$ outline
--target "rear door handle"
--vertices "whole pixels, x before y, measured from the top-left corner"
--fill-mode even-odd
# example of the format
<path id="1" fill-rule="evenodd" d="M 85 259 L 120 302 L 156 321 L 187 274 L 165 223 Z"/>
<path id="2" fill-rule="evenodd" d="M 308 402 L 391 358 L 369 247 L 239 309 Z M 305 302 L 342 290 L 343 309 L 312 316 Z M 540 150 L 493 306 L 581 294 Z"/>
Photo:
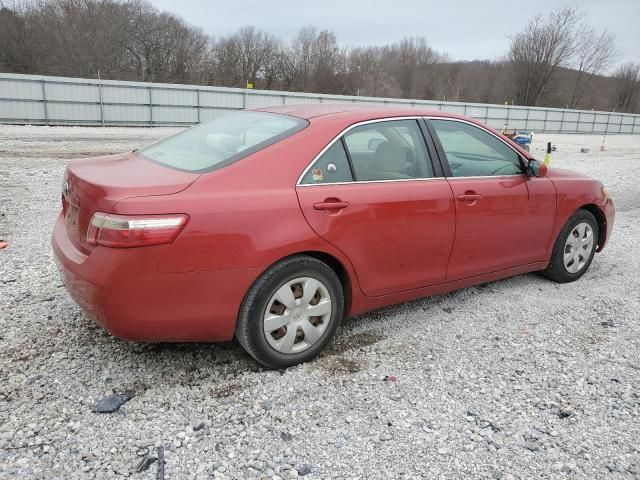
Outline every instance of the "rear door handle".
<path id="1" fill-rule="evenodd" d="M 468 202 L 473 202 L 477 201 L 482 198 L 482 196 L 478 194 L 472 193 L 468 193 L 464 194 L 457 195 L 457 199 L 461 201 Z"/>
<path id="2" fill-rule="evenodd" d="M 346 208 L 350 205 L 348 202 L 338 201 L 326 201 L 324 202 L 315 203 L 312 207 L 316 210 L 340 210 Z"/>

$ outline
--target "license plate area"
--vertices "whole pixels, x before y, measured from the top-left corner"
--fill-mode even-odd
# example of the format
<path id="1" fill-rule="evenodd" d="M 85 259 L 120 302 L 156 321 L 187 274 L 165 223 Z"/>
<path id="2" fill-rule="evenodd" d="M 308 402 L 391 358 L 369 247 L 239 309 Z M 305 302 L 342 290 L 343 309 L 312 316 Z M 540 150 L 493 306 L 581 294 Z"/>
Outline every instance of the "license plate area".
<path id="1" fill-rule="evenodd" d="M 66 209 L 65 222 L 68 229 L 72 229 L 77 230 L 77 224 L 79 217 L 79 208 L 72 204 L 68 204 Z"/>
<path id="2" fill-rule="evenodd" d="M 68 203 L 65 213 L 65 222 L 67 234 L 71 241 L 76 244 L 76 246 L 80 247 L 83 239 L 81 238 L 80 231 L 79 220 L 80 222 L 80 211 L 78 206 Z"/>

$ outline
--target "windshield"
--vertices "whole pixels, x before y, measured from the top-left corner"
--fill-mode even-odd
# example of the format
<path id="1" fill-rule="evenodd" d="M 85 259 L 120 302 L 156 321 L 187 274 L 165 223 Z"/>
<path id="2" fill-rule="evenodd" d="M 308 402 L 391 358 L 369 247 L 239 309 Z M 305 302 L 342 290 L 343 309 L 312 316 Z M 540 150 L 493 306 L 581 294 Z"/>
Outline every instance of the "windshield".
<path id="1" fill-rule="evenodd" d="M 304 119 L 272 113 L 246 111 L 238 111 L 221 116 L 209 122 L 197 125 L 136 152 L 147 158 L 163 165 L 180 170 L 199 173 L 223 167 L 272 144 L 305 128 L 309 124 Z"/>

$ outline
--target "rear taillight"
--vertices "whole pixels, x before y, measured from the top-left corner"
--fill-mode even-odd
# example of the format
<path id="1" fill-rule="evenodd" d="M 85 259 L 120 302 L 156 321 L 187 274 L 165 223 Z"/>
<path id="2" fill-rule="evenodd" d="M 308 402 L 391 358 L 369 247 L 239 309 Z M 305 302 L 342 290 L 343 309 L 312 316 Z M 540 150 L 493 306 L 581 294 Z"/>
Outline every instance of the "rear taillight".
<path id="1" fill-rule="evenodd" d="M 117 248 L 126 248 L 172 243 L 188 222 L 188 216 L 183 214 L 161 215 L 119 215 L 96 212 L 92 218 L 87 231 L 87 243 L 94 246 L 98 245 Z"/>

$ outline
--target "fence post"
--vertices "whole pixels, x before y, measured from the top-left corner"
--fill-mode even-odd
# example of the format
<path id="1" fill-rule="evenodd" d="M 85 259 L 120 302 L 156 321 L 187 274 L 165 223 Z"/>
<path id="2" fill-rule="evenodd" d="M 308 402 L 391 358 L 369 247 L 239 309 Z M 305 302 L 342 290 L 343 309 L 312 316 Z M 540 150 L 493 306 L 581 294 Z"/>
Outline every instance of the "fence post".
<path id="1" fill-rule="evenodd" d="M 624 118 L 624 115 L 620 115 L 619 119 L 620 121 L 619 125 L 618 134 L 620 134 L 622 129 L 622 122 Z"/>
<path id="2" fill-rule="evenodd" d="M 201 114 L 200 107 L 201 109 L 200 96 L 200 90 L 198 89 L 196 89 L 197 101 L 197 123 L 201 123 Z"/>
<path id="3" fill-rule="evenodd" d="M 559 128 L 559 133 L 563 133 L 564 124 L 565 114 L 566 110 L 564 108 L 562 111 L 561 121 L 560 130 Z"/>
<path id="4" fill-rule="evenodd" d="M 525 124 L 525 128 L 524 126 L 525 131 L 527 131 L 529 130 L 528 126 L 530 113 L 530 108 L 526 108 L 526 112 Z"/>
<path id="5" fill-rule="evenodd" d="M 548 109 L 545 109 L 545 114 L 543 126 L 543 132 L 546 132 L 547 130 L 547 125 L 548 113 L 549 113 Z"/>
<path id="6" fill-rule="evenodd" d="M 576 128 L 576 133 L 579 133 L 581 121 L 581 113 L 582 112 L 578 111 L 578 116 Z"/>
<path id="7" fill-rule="evenodd" d="M 247 101 L 247 92 L 245 88 L 243 91 L 243 109 L 246 109 Z"/>
<path id="8" fill-rule="evenodd" d="M 148 88 L 149 108 L 149 120 L 150 126 L 153 126 L 153 114 L 152 95 L 152 90 L 150 86 Z"/>
<path id="9" fill-rule="evenodd" d="M 41 88 L 43 101 L 44 115 L 45 124 L 49 126 L 49 120 L 47 102 L 46 96 L 45 81 L 44 79 L 41 79 Z"/>
<path id="10" fill-rule="evenodd" d="M 103 94 L 101 82 L 100 78 L 98 78 L 99 99 L 100 103 L 100 111 L 101 127 L 105 127 L 104 109 L 103 98 Z"/>

